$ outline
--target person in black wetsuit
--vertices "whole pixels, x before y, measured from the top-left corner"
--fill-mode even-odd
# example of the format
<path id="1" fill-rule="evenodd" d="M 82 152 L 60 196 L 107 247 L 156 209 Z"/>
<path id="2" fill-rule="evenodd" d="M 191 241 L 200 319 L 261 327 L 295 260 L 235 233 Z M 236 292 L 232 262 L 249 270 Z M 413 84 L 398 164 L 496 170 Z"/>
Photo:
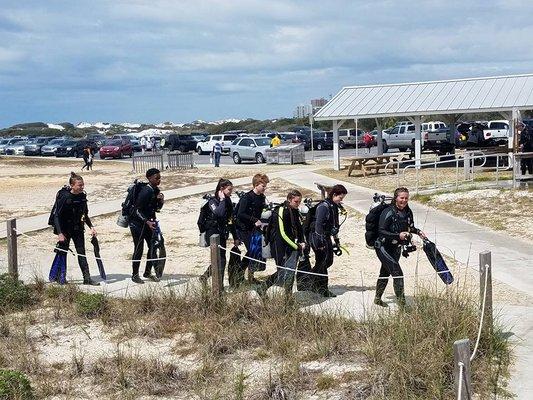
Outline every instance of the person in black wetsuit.
<path id="1" fill-rule="evenodd" d="M 519 142 L 520 150 L 522 152 L 533 152 L 533 135 L 532 128 L 524 124 L 523 124 Z M 528 174 L 533 175 L 533 158 L 523 158 L 521 161 L 521 171 L 522 175 L 526 175 L 526 170 Z"/>
<path id="2" fill-rule="evenodd" d="M 266 174 L 256 174 L 252 181 L 253 189 L 244 195 L 239 201 L 236 219 L 237 236 L 244 244 L 247 250 L 246 256 L 250 256 L 250 246 L 252 235 L 254 231 L 260 229 L 262 225 L 261 219 L 261 214 L 266 205 L 266 199 L 264 193 L 267 187 L 269 180 Z M 253 278 L 254 271 L 250 269 L 250 260 L 244 257 L 240 266 L 243 273 L 248 267 L 248 280 L 252 283 L 261 283 Z"/>
<path id="3" fill-rule="evenodd" d="M 327 275 L 321 276 L 311 275 L 312 284 L 310 289 L 326 297 L 335 297 L 337 296 L 328 289 L 328 269 L 333 263 L 333 256 L 334 256 L 332 239 L 335 238 L 339 231 L 339 206 L 348 192 L 343 185 L 338 184 L 333 186 L 328 195 L 327 199 L 317 205 L 315 221 L 311 223 L 309 241 L 315 254 L 315 265 L 312 269 L 312 272 Z"/>
<path id="4" fill-rule="evenodd" d="M 208 206 L 209 212 L 206 218 L 205 223 L 206 228 L 205 235 L 208 244 L 210 241 L 210 237 L 215 234 L 220 235 L 220 245 L 223 247 L 220 250 L 220 256 L 222 267 L 222 278 L 224 275 L 224 271 L 226 263 L 226 245 L 230 232 L 234 240 L 234 245 L 238 246 L 240 242 L 237 237 L 235 226 L 232 222 L 233 214 L 233 204 L 231 200 L 231 195 L 233 191 L 233 185 L 231 181 L 227 179 L 220 179 L 216 187 L 214 196 L 208 200 Z M 212 273 L 211 264 L 199 279 L 205 284 Z"/>
<path id="5" fill-rule="evenodd" d="M 65 252 L 68 251 L 71 238 L 74 243 L 76 251 L 78 255 L 78 261 L 83 277 L 83 284 L 97 286 L 100 284 L 93 281 L 90 276 L 88 263 L 85 254 L 85 248 L 84 227 L 85 223 L 90 229 L 91 235 L 96 235 L 96 231 L 88 215 L 87 197 L 84 191 L 84 182 L 82 177 L 72 171 L 69 181 L 70 187 L 66 187 L 62 189 L 57 193 L 55 206 L 52 213 L 54 232 L 58 237 L 58 247 Z"/>
<path id="6" fill-rule="evenodd" d="M 411 236 L 414 232 L 423 239 L 427 237 L 421 230 L 415 227 L 414 223 L 413 214 L 408 205 L 409 195 L 408 188 L 402 187 L 396 189 L 390 206 L 381 213 L 379 221 L 379 229 L 378 238 L 375 243 L 375 251 L 381 263 L 381 267 L 379 277 L 377 281 L 374 303 L 380 306 L 385 307 L 389 306 L 381 298 L 388 283 L 388 277 L 392 275 L 394 291 L 399 305 L 405 305 L 405 301 L 403 272 L 399 263 L 399 259 L 402 252 L 402 246 L 411 244 Z"/>
<path id="7" fill-rule="evenodd" d="M 161 182 L 161 175 L 159 169 L 152 168 L 146 171 L 147 184 L 141 188 L 135 200 L 134 210 L 129 221 L 130 231 L 132 235 L 134 246 L 132 269 L 132 281 L 139 284 L 145 283 L 139 276 L 140 259 L 143 253 L 143 242 L 146 241 L 148 249 L 148 255 L 152 254 L 152 236 L 153 232 L 156 228 L 156 212 L 160 211 L 164 203 L 164 198 L 163 194 L 158 187 Z M 158 283 L 159 278 L 152 273 L 153 261 L 147 261 L 143 277 L 147 278 Z"/>
<path id="8" fill-rule="evenodd" d="M 271 249 L 271 253 L 277 265 L 288 269 L 279 268 L 275 273 L 269 276 L 259 291 L 263 293 L 271 286 L 275 284 L 285 288 L 287 293 L 291 293 L 294 280 L 294 272 L 298 263 L 300 254 L 306 247 L 299 208 L 302 198 L 302 194 L 297 190 L 290 190 L 287 196 L 287 200 L 280 206 L 273 209 L 273 217 L 271 220 L 271 226 L 268 226 L 267 234 Z"/>

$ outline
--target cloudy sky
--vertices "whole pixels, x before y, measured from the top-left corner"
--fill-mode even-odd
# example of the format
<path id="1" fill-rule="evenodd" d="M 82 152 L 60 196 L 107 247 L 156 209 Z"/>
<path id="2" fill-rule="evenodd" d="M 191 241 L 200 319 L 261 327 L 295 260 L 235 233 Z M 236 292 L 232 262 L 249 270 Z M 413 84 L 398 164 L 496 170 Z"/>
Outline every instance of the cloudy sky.
<path id="1" fill-rule="evenodd" d="M 0 127 L 31 121 L 58 122 L 102 121 L 115 122 L 188 122 L 196 119 L 211 120 L 227 118 L 273 118 L 292 115 L 294 107 L 311 99 L 335 94 L 342 86 L 511 74 L 533 72 L 533 0 L 510 0 L 360 1 L 197 0 L 105 1 L 39 1 L 0 0 Z"/>

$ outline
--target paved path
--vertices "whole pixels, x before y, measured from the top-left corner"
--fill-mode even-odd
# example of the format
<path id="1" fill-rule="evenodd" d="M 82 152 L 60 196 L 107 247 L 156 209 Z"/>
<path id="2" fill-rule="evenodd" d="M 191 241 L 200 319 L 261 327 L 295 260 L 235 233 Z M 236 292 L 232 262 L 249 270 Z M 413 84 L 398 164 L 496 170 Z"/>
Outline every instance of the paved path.
<path id="1" fill-rule="evenodd" d="M 436 242 L 441 252 L 462 262 L 476 267 L 479 263 L 478 254 L 486 249 L 491 251 L 493 271 L 493 278 L 506 284 L 519 291 L 529 294 L 533 293 L 533 279 L 531 268 L 533 260 L 533 246 L 529 243 L 463 220 L 445 212 L 412 202 L 410 206 L 415 216 L 417 226 L 423 229 L 428 236 Z M 523 307 L 497 304 L 495 308 L 500 311 L 500 321 L 512 331 L 516 345 L 516 361 L 509 388 L 521 399 L 533 399 L 533 381 L 529 375 L 529 368 L 533 361 L 533 304 Z M 286 176 L 285 179 L 298 186 L 319 192 L 315 183 L 330 185 L 341 183 L 345 185 L 348 191 L 344 203 L 366 215 L 372 200 L 372 196 L 376 191 L 349 183 L 343 182 L 312 172 L 302 174 Z M 372 305 L 369 300 L 371 293 L 354 290 L 343 294 L 337 298 L 319 305 L 347 310 L 350 315 L 359 316 Z M 351 305 L 346 308 L 346 303 Z"/>

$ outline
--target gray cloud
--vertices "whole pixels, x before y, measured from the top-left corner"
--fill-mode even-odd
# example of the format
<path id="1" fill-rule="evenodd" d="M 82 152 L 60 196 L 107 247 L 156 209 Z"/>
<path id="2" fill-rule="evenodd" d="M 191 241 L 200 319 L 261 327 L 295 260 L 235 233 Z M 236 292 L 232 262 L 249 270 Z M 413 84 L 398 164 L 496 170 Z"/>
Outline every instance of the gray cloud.
<path id="1" fill-rule="evenodd" d="M 78 1 L 22 2 L 4 1 L 0 27 L 0 88 L 4 94 L 0 103 L 1 125 L 30 120 L 60 121 L 89 119 L 146 121 L 208 119 L 251 116 L 263 118 L 290 115 L 294 106 L 309 99 L 336 93 L 342 86 L 349 85 L 533 72 L 533 56 L 529 50 L 533 29 L 533 3 L 526 1 L 411 1 L 408 6 L 399 1 L 279 1 L 239 0 L 228 2 L 214 1 Z"/>

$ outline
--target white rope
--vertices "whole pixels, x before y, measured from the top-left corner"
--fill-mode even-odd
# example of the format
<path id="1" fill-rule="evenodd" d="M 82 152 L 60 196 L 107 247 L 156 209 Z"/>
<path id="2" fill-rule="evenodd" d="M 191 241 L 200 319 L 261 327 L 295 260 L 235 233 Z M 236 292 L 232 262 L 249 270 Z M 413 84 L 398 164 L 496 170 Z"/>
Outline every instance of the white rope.
<path id="1" fill-rule="evenodd" d="M 125 262 L 129 263 L 137 261 L 140 262 L 144 259 L 127 259 L 105 258 L 93 256 L 98 260 L 113 262 L 113 263 L 120 262 Z M 88 258 L 89 256 L 77 253 L 76 251 L 69 249 L 65 250 L 55 246 L 53 251 L 58 251 L 66 253 L 71 252 L 74 256 L 79 257 L 83 257 Z M 33 240 L 34 238 L 24 233 L 19 231 L 15 228 L 12 229 L 22 236 L 30 239 L 36 243 L 35 246 L 40 248 L 44 250 L 48 250 L 49 248 L 47 245 L 45 246 L 37 244 L 37 242 Z M 154 261 L 167 260 L 167 256 L 162 258 L 157 258 L 145 259 L 145 261 Z"/>
<path id="2" fill-rule="evenodd" d="M 485 271 L 485 276 L 484 291 L 482 304 L 482 308 L 480 321 L 477 338 L 472 355 L 471 354 L 470 361 L 472 362 L 474 359 L 478 349 L 478 347 L 480 340 L 483 323 L 485 308 L 487 290 L 488 276 L 488 270 L 490 267 L 489 265 L 485 265 L 486 270 Z"/>
<path id="3" fill-rule="evenodd" d="M 464 367 L 463 361 L 458 363 L 459 369 L 459 381 L 457 395 L 457 399 L 459 400 L 461 399 L 462 391 L 463 376 L 464 370 L 463 371 Z"/>
<path id="4" fill-rule="evenodd" d="M 241 253 L 233 251 L 220 245 L 218 245 L 219 248 L 231 253 L 235 254 L 253 261 L 266 265 L 266 261 L 255 259 L 251 257 L 245 255 L 241 255 Z M 398 276 L 379 277 L 376 279 L 380 280 L 399 279 L 407 278 L 407 276 L 402 275 Z M 323 274 L 307 271 L 298 270 L 299 273 L 328 277 L 328 274 Z M 295 270 L 287 267 L 281 266 L 276 265 L 276 268 L 284 269 L 286 270 L 295 271 Z M 448 270 L 443 271 L 435 271 L 436 274 L 442 274 L 452 272 Z M 420 276 L 434 276 L 434 272 L 429 274 L 418 275 Z"/>

